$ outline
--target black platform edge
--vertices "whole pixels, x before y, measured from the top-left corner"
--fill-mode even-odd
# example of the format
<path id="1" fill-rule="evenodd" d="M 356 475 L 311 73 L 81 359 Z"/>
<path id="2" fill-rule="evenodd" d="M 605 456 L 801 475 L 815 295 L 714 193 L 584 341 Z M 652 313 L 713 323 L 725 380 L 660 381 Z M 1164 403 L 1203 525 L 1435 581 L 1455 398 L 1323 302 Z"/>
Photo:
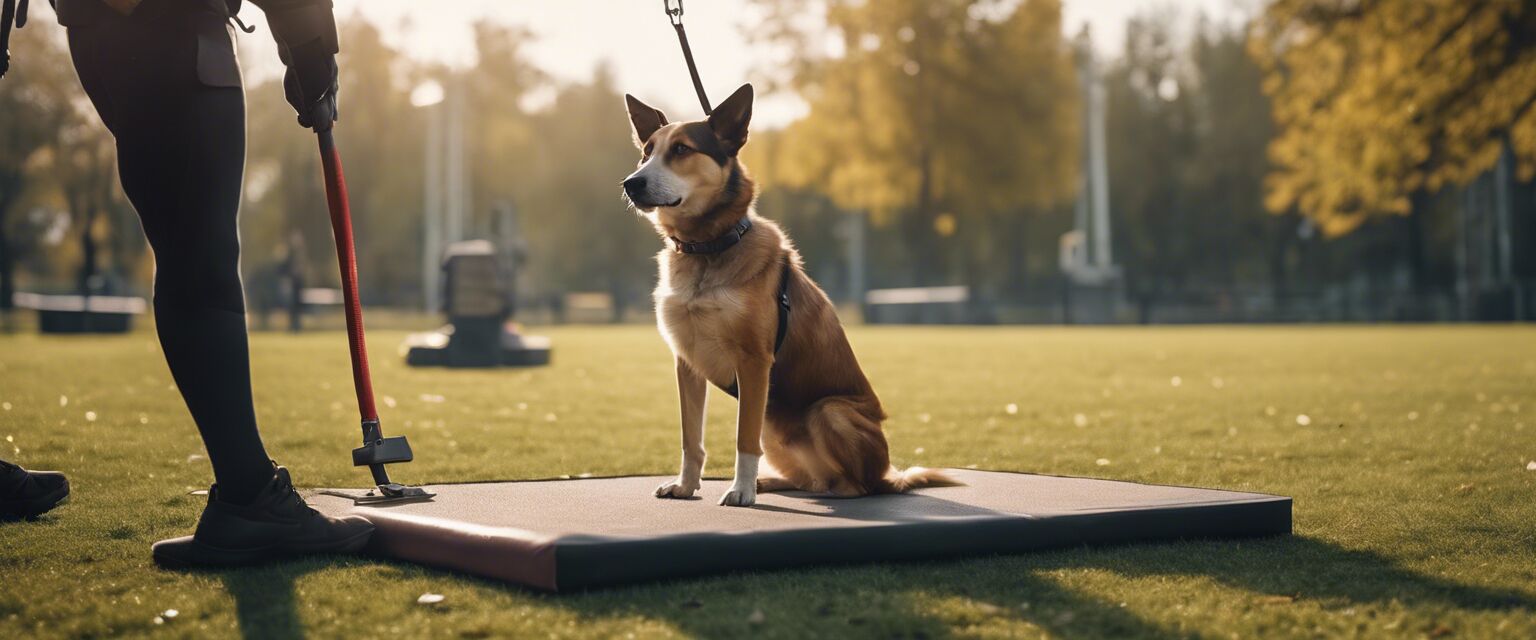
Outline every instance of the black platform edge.
<path id="1" fill-rule="evenodd" d="M 683 534 L 654 539 L 617 539 L 586 536 L 567 536 L 555 540 L 556 591 L 583 590 L 662 580 L 741 572 L 824 566 L 995 556 L 1085 546 L 1101 547 L 1140 543 L 1237 539 L 1289 535 L 1292 531 L 1292 498 L 1272 496 L 1235 502 L 1035 516 L 1007 515 L 894 525 L 802 530 L 765 531 L 746 535 L 734 533 Z"/>

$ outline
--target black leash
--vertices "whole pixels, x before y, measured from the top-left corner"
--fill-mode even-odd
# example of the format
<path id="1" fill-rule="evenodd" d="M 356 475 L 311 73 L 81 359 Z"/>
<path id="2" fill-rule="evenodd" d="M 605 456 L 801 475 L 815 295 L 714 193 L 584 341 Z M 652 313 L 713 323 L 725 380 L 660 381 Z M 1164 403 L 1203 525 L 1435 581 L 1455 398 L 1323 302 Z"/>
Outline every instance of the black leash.
<path id="1" fill-rule="evenodd" d="M 699 102 L 706 116 L 711 114 L 712 110 L 697 69 L 688 41 L 682 19 L 684 12 L 682 0 L 670 0 L 663 0 L 666 13 L 676 32 Z M 673 238 L 674 249 L 680 253 L 697 254 L 719 253 L 737 244 L 751 228 L 750 216 L 744 216 L 742 220 L 724 235 L 711 241 L 699 242 L 686 242 Z M 791 307 L 789 296 L 789 289 L 792 272 L 788 255 L 783 259 L 776 299 L 777 307 L 777 325 L 772 353 L 777 354 L 787 337 Z M 739 397 L 738 381 L 733 380 L 729 386 L 721 389 L 733 397 Z"/>
<path id="2" fill-rule="evenodd" d="M 700 78 L 688 41 L 682 20 L 684 12 L 683 5 L 683 0 L 675 0 L 676 6 L 673 6 L 674 0 L 664 0 L 664 7 L 671 23 L 675 30 L 698 98 L 704 113 L 707 117 L 713 112 Z"/>
<path id="3" fill-rule="evenodd" d="M 24 27 L 27 21 L 28 0 L 20 0 L 19 7 L 16 0 L 3 0 L 3 7 L 0 7 L 0 77 L 3 77 L 9 68 L 10 57 L 9 50 L 9 39 L 13 24 L 18 28 Z"/>

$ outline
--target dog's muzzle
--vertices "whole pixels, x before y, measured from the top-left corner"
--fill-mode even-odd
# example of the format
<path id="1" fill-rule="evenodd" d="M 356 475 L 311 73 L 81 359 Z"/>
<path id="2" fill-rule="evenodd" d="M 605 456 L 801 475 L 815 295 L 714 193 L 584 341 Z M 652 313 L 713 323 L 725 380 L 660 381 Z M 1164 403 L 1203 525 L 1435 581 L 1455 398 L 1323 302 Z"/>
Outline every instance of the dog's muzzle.
<path id="1" fill-rule="evenodd" d="M 642 204 L 647 184 L 647 179 L 642 176 L 633 176 L 628 178 L 622 183 L 626 194 L 631 201 L 638 205 Z"/>
<path id="2" fill-rule="evenodd" d="M 626 195 L 632 204 L 641 209 L 648 209 L 663 206 L 670 207 L 679 205 L 682 200 L 678 199 L 668 203 L 657 202 L 648 191 L 648 180 L 645 176 L 633 175 L 625 180 L 622 185 Z"/>

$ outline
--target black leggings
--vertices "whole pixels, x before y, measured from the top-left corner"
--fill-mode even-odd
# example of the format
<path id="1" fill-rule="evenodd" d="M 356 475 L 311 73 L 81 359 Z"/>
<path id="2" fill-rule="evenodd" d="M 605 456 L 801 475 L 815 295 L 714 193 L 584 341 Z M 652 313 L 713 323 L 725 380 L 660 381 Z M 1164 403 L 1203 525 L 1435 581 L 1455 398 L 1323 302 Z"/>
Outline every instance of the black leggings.
<path id="1" fill-rule="evenodd" d="M 245 151 L 245 113 L 243 89 L 237 86 L 212 87 L 202 83 L 197 72 L 198 42 L 193 20 L 207 20 L 191 2 L 147 2 L 131 17 L 112 16 L 68 32 L 73 62 L 85 90 L 117 144 L 119 175 L 126 195 L 136 209 L 155 257 L 154 306 L 158 337 L 170 369 L 204 441 L 222 498 L 240 503 L 254 496 L 272 479 L 272 467 L 258 432 L 252 401 L 243 294 L 239 271 L 238 207 L 240 203 Z"/>

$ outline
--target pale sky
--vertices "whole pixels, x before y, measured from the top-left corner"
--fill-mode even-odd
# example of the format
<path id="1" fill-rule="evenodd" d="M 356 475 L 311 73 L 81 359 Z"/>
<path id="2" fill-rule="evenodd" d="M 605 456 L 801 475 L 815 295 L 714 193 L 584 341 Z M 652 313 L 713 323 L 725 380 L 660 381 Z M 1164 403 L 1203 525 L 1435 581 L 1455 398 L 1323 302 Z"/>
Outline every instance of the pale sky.
<path id="1" fill-rule="evenodd" d="M 685 119 L 700 116 L 674 34 L 658 0 L 334 0 L 338 17 L 360 13 L 383 29 L 389 42 L 416 57 L 464 65 L 473 63 L 472 23 L 482 18 L 525 26 L 538 37 L 528 52 L 534 63 L 560 80 L 586 80 L 600 61 L 608 61 L 614 69 L 620 88 Z M 719 101 L 772 59 L 769 51 L 744 44 L 742 33 L 753 22 L 750 7 L 741 0 L 685 0 L 685 23 L 708 95 Z M 1064 31 L 1074 35 L 1084 23 L 1090 24 L 1099 49 L 1108 56 L 1119 53 L 1125 20 L 1142 9 L 1171 5 L 1191 17 L 1197 9 L 1218 17 L 1231 17 L 1236 6 L 1251 5 L 1259 0 L 1064 0 Z M 257 77 L 277 73 L 280 68 L 259 10 L 247 3 L 241 18 L 260 27 L 257 34 L 241 36 L 243 64 Z M 767 126 L 782 125 L 800 115 L 804 106 L 793 96 L 759 98 L 754 120 Z"/>

